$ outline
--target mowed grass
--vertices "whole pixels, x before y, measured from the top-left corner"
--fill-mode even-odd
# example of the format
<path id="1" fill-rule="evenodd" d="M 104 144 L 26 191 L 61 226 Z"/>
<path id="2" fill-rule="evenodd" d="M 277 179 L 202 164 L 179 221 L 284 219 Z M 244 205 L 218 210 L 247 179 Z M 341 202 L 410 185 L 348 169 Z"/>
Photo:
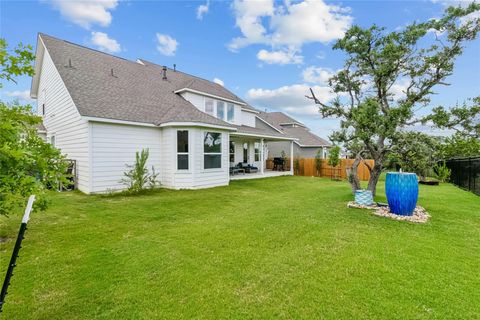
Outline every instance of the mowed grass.
<path id="1" fill-rule="evenodd" d="M 276 178 L 232 182 L 230 186 L 196 191 L 180 191 L 164 190 L 136 197 L 87 196 L 74 192 L 53 194 L 51 207 L 46 213 L 33 212 L 3 314 L 4 319 L 324 319 L 475 319 L 480 317 L 480 197 L 446 184 L 436 187 L 421 185 L 419 203 L 433 216 L 425 226 L 377 217 L 365 210 L 345 208 L 352 196 L 347 183 L 307 177 L 281 177 Z M 1 235 L 13 238 L 1 246 L 1 278 L 5 272 L 21 218 L 1 218 Z M 379 183 L 378 200 L 385 201 L 383 183 Z"/>

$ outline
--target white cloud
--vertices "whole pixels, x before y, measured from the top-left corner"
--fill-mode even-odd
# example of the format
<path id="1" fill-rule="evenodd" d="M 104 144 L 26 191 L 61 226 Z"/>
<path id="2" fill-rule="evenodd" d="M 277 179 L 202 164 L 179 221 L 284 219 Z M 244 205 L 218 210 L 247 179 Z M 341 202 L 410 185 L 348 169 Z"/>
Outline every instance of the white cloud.
<path id="1" fill-rule="evenodd" d="M 471 21 L 477 20 L 480 19 L 480 11 L 475 11 L 465 16 L 460 18 L 460 21 L 462 25 L 463 25 Z"/>
<path id="2" fill-rule="evenodd" d="M 234 51 L 253 43 L 260 43 L 267 42 L 267 38 L 265 35 L 266 30 L 262 23 L 262 17 L 271 16 L 274 12 L 274 5 L 273 0 L 259 1 L 251 1 L 235 0 L 233 4 L 233 8 L 236 19 L 236 26 L 241 30 L 243 37 L 236 38 L 229 44 L 229 48 Z"/>
<path id="3" fill-rule="evenodd" d="M 199 5 L 197 8 L 196 15 L 198 20 L 202 20 L 204 15 L 209 11 L 210 2 L 211 1 L 207 0 L 206 4 Z"/>
<path id="4" fill-rule="evenodd" d="M 172 56 L 175 55 L 175 52 L 179 43 L 174 39 L 168 35 L 158 33 L 156 34 L 157 42 L 157 50 L 164 55 L 168 56 Z"/>
<path id="5" fill-rule="evenodd" d="M 222 86 L 224 86 L 224 81 L 218 78 L 214 78 L 213 81 L 213 82 L 218 84 Z"/>
<path id="6" fill-rule="evenodd" d="M 109 52 L 114 53 L 121 51 L 121 49 L 120 45 L 115 39 L 109 38 L 109 37 L 106 33 L 100 32 L 92 32 L 91 35 L 91 39 L 92 43 L 100 49 L 100 50 Z"/>
<path id="7" fill-rule="evenodd" d="M 391 87 L 389 91 L 393 95 L 393 99 L 397 100 L 400 99 L 404 98 L 406 95 L 406 91 L 410 83 L 410 80 L 406 78 L 402 78 L 402 79 L 397 80 Z"/>
<path id="8" fill-rule="evenodd" d="M 328 80 L 336 74 L 336 72 L 328 68 L 324 68 L 320 67 L 311 66 L 302 71 L 302 76 L 304 81 L 310 83 L 324 84 L 328 84 Z"/>
<path id="9" fill-rule="evenodd" d="M 19 91 L 21 90 L 16 90 L 14 91 L 7 91 L 6 90 L 5 95 L 9 97 L 27 102 L 32 102 L 35 100 L 30 97 L 30 90 L 25 90 Z"/>
<path id="10" fill-rule="evenodd" d="M 232 6 L 236 19 L 236 26 L 240 29 L 242 36 L 233 39 L 229 44 L 229 49 L 235 51 L 252 44 L 264 44 L 272 47 L 273 51 L 282 51 L 295 50 L 300 53 L 303 44 L 313 42 L 327 43 L 331 41 L 342 37 L 347 29 L 351 26 L 353 19 L 349 14 L 349 8 L 326 4 L 323 0 L 306 0 L 299 2 L 293 2 L 287 1 L 283 4 L 274 3 L 273 0 L 259 1 L 236 0 Z"/>
<path id="11" fill-rule="evenodd" d="M 247 93 L 247 100 L 252 104 L 260 108 L 272 108 L 278 110 L 287 112 L 294 115 L 318 115 L 318 108 L 313 101 L 305 97 L 306 95 L 310 95 L 310 88 L 313 89 L 317 98 L 324 102 L 331 101 L 335 96 L 335 95 L 330 88 L 322 86 L 310 86 L 306 84 L 295 84 L 293 85 L 285 86 L 275 89 L 250 89 Z"/>
<path id="12" fill-rule="evenodd" d="M 268 64 L 277 64 L 281 65 L 290 64 L 299 64 L 303 63 L 303 56 L 297 54 L 296 50 L 287 50 L 269 51 L 262 49 L 257 53 L 257 57 L 259 60 Z"/>
<path id="13" fill-rule="evenodd" d="M 62 16 L 66 19 L 84 28 L 89 29 L 94 23 L 104 27 L 109 26 L 112 20 L 112 16 L 110 11 L 115 9 L 118 3 L 118 0 L 90 0 L 74 1 L 52 0 L 51 1 L 55 9 L 59 10 Z"/>

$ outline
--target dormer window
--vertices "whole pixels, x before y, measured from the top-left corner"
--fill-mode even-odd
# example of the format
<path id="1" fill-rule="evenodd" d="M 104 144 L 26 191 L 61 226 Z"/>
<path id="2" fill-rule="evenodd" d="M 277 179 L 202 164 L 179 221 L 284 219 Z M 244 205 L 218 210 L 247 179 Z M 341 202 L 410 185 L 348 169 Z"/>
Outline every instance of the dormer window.
<path id="1" fill-rule="evenodd" d="M 228 103 L 227 106 L 227 121 L 229 122 L 233 122 L 234 120 L 234 104 L 230 103 Z"/>
<path id="2" fill-rule="evenodd" d="M 217 101 L 217 118 L 223 120 L 224 120 L 225 112 L 225 103 L 221 101 Z"/>
<path id="3" fill-rule="evenodd" d="M 205 111 L 206 113 L 211 115 L 214 116 L 214 100 L 210 99 L 206 99 L 205 102 Z"/>

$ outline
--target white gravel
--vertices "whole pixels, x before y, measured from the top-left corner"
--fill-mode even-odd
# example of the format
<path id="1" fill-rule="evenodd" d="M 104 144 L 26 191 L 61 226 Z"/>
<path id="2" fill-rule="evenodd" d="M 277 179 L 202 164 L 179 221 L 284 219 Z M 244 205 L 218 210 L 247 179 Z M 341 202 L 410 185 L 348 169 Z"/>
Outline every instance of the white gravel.
<path id="1" fill-rule="evenodd" d="M 430 216 L 422 206 L 416 206 L 412 216 L 403 216 L 394 214 L 390 212 L 389 207 L 382 207 L 375 205 L 368 206 L 360 205 L 354 202 L 355 201 L 351 201 L 347 203 L 347 207 L 352 208 L 356 208 L 367 209 L 372 210 L 375 215 L 383 217 L 387 217 L 396 220 L 403 221 L 407 221 L 415 223 L 426 223 Z"/>

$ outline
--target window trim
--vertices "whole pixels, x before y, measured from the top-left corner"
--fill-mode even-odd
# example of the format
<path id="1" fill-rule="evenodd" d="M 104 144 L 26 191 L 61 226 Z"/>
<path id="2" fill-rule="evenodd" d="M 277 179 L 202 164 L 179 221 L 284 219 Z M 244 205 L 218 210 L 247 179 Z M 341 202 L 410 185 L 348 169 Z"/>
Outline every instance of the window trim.
<path id="1" fill-rule="evenodd" d="M 56 148 L 56 136 L 57 135 L 54 134 L 50 135 L 49 139 L 49 143 L 55 148 Z"/>
<path id="2" fill-rule="evenodd" d="M 225 102 L 220 100 L 216 100 L 216 110 L 215 114 L 217 119 L 221 119 L 221 120 L 225 121 L 226 117 L 226 112 L 225 114 L 226 108 L 226 104 Z M 220 109 L 223 109 L 223 116 L 224 117 L 220 118 L 218 112 L 220 110 L 219 105 L 219 104 L 223 104 L 223 107 Z"/>
<path id="3" fill-rule="evenodd" d="M 234 123 L 235 121 L 235 104 L 231 103 L 227 103 L 226 106 L 226 121 L 230 123 Z M 232 117 L 233 118 L 229 119 L 229 110 L 230 106 L 232 110 Z"/>
<path id="4" fill-rule="evenodd" d="M 218 171 L 222 171 L 224 166 L 223 165 L 222 161 L 223 151 L 223 137 L 222 132 L 214 131 L 203 131 L 203 141 L 202 145 L 203 155 L 202 159 L 203 163 L 203 170 L 208 172 L 217 170 Z M 220 152 L 205 152 L 205 136 L 209 133 L 216 133 L 220 134 L 221 143 L 220 144 Z M 212 168 L 205 168 L 205 155 L 219 155 L 220 157 L 220 167 Z"/>
<path id="5" fill-rule="evenodd" d="M 258 162 L 261 161 L 260 143 L 258 142 L 254 142 L 254 162 Z M 255 146 L 258 145 L 258 148 Z M 257 161 L 257 157 L 258 155 L 258 159 Z"/>
<path id="6" fill-rule="evenodd" d="M 230 163 L 235 163 L 235 141 L 229 141 L 229 160 Z M 230 149 L 233 145 L 233 151 Z M 231 161 L 230 160 L 232 160 L 232 155 L 233 157 L 233 161 Z"/>
<path id="7" fill-rule="evenodd" d="M 190 159 L 190 134 L 190 130 L 186 129 L 179 129 L 177 130 L 176 131 L 176 158 L 175 156 L 176 164 L 176 171 L 181 173 L 190 172 L 191 168 Z M 187 140 L 188 152 L 178 152 L 178 133 L 181 131 L 186 131 L 187 133 Z M 179 169 L 178 166 L 178 156 L 180 155 L 187 155 L 187 162 L 188 168 L 186 169 Z"/>

